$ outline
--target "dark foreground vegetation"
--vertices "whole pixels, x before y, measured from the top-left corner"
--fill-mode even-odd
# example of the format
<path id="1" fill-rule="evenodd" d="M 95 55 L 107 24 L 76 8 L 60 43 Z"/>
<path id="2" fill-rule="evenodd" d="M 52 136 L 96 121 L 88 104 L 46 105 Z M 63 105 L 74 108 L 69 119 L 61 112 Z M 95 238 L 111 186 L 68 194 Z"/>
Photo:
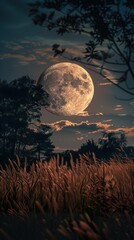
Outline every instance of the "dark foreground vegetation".
<path id="1" fill-rule="evenodd" d="M 79 163 L 71 158 L 70 167 L 59 162 L 59 158 L 53 157 L 50 162 L 40 162 L 36 164 L 32 164 L 28 173 L 26 170 L 26 165 L 21 169 L 19 159 L 15 162 L 10 162 L 4 170 L 1 166 L 0 175 L 0 240 L 6 240 L 49 239 L 55 240 L 64 239 L 89 239 L 93 240 L 108 239 L 120 240 L 133 239 L 134 227 L 134 164 L 132 160 L 127 159 L 123 162 L 116 158 L 107 163 L 103 162 L 97 162 L 94 155 L 94 161 L 91 165 L 86 163 L 87 156 L 81 154 Z"/>
<path id="2" fill-rule="evenodd" d="M 29 161 L 40 160 L 40 159 L 50 155 L 54 148 L 54 146 L 51 141 L 50 138 L 52 134 L 52 129 L 47 125 L 41 124 L 41 107 L 47 105 L 47 97 L 46 92 L 37 86 L 35 81 L 27 76 L 23 76 L 10 82 L 4 81 L 0 81 L 0 163 L 4 165 L 9 158 L 14 160 L 15 154 L 19 156 L 21 160 L 27 157 Z"/>

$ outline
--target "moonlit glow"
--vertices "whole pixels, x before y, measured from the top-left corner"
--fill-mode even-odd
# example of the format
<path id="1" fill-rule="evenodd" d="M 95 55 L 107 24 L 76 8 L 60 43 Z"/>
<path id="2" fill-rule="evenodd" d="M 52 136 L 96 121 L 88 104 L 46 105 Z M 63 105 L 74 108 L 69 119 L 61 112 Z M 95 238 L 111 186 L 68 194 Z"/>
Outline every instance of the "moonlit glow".
<path id="1" fill-rule="evenodd" d="M 48 95 L 47 104 L 48 102 L 48 106 L 45 108 L 52 113 L 59 115 L 63 115 L 67 116 L 84 114 L 84 110 L 87 108 L 91 101 L 93 97 L 94 93 L 94 87 L 93 82 L 89 74 L 85 69 L 78 65 L 73 63 L 65 62 L 61 62 L 63 63 L 54 64 L 41 74 L 37 84 L 42 86 L 42 87 L 47 94 Z"/>

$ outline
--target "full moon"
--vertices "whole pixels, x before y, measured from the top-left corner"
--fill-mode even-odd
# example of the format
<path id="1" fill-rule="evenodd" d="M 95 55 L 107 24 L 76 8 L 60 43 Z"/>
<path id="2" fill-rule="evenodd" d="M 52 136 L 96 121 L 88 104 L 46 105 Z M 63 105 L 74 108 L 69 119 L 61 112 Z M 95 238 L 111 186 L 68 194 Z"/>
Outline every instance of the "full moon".
<path id="1" fill-rule="evenodd" d="M 42 73 L 38 80 L 37 85 L 41 86 L 46 93 L 48 97 L 47 98 L 47 103 L 46 110 L 54 114 L 59 115 L 69 116 L 74 115 L 79 115 L 84 114 L 84 110 L 87 108 L 91 101 L 93 97 L 94 93 L 94 87 L 93 82 L 89 74 L 85 69 L 78 65 L 73 63 L 65 62 L 60 62 L 62 63 L 55 64 L 50 67 Z"/>

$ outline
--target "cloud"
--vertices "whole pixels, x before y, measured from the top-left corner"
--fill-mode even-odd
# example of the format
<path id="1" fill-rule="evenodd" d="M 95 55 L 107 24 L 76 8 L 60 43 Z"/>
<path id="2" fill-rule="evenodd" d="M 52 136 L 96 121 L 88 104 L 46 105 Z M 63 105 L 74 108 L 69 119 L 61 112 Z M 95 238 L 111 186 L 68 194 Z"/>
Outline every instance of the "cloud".
<path id="1" fill-rule="evenodd" d="M 122 105 L 117 104 L 114 109 L 114 111 L 119 111 L 123 110 L 123 109 Z"/>
<path id="2" fill-rule="evenodd" d="M 107 119 L 102 122 L 98 121 L 99 122 L 90 122 L 88 121 L 74 122 L 66 120 L 61 120 L 56 122 L 50 123 L 43 123 L 49 125 L 54 131 L 58 133 L 59 132 L 70 134 L 75 134 L 78 136 L 77 139 L 79 141 L 83 140 L 85 136 L 89 136 L 88 135 L 100 133 L 104 131 L 109 132 L 113 131 L 114 132 L 120 133 L 124 132 L 126 135 L 126 136 L 130 137 L 134 136 L 134 127 L 132 126 L 123 126 L 123 122 L 121 127 L 115 127 L 112 123 L 113 120 L 111 119 Z M 121 117 L 127 117 L 123 115 L 119 116 Z"/>
<path id="3" fill-rule="evenodd" d="M 108 82 L 106 83 L 99 83 L 100 86 L 105 86 L 112 85 L 112 83 Z"/>
<path id="4" fill-rule="evenodd" d="M 65 130 L 74 132 L 78 134 L 79 133 L 84 132 L 88 133 L 92 132 L 93 133 L 97 131 L 98 132 L 102 131 L 106 131 L 111 125 L 112 127 L 112 124 L 97 122 L 99 123 L 91 123 L 88 121 L 82 121 L 79 123 L 73 122 L 66 120 L 61 120 L 53 123 L 49 123 L 46 125 L 48 125 L 54 129 L 54 130 L 58 132 L 59 131 L 63 130 L 63 128 L 65 132 Z"/>
<path id="5" fill-rule="evenodd" d="M 128 127 L 130 128 L 125 127 L 122 127 L 114 129 L 111 131 L 119 133 L 126 133 L 124 134 L 128 137 L 133 137 L 134 135 L 134 127 Z"/>
<path id="6" fill-rule="evenodd" d="M 81 48 L 77 47 L 78 48 L 74 47 L 76 48 L 71 48 L 67 49 L 67 53 L 74 55 L 78 55 L 76 56 L 81 55 L 82 57 Z"/>
<path id="7" fill-rule="evenodd" d="M 17 54 L 8 53 L 6 54 L 1 54 L 0 56 L 0 60 L 7 59 L 15 59 L 20 60 L 20 64 L 22 61 L 24 64 L 24 62 L 28 63 L 36 60 L 36 57 L 33 55 L 25 56 L 27 55 Z"/>
<path id="8" fill-rule="evenodd" d="M 94 115 L 90 117 L 85 119 L 78 118 L 80 119 L 74 120 L 66 119 L 53 122 L 45 123 L 44 124 L 48 125 L 53 128 L 52 142 L 53 140 L 55 146 L 59 146 L 59 150 L 56 151 L 60 151 L 60 148 L 70 149 L 75 148 L 79 148 L 83 143 L 92 138 L 97 142 L 100 137 L 102 136 L 102 132 L 115 132 L 118 134 L 125 133 L 126 137 L 127 135 L 128 144 L 133 145 L 134 131 L 134 118 L 132 115 L 120 116 L 116 114 L 104 114 L 102 115 L 104 116 L 92 114 Z"/>
<path id="9" fill-rule="evenodd" d="M 77 140 L 79 141 L 81 141 L 85 138 L 83 137 L 78 137 Z"/>
<path id="10" fill-rule="evenodd" d="M 1 41 L 2 44 L 5 51 L 3 54 L 0 54 L 0 60 L 11 59 L 15 59 L 17 63 L 22 65 L 26 65 L 33 62 L 34 61 L 39 65 L 44 65 L 48 63 L 48 62 L 57 63 L 59 60 L 59 56 L 56 58 L 53 57 L 53 53 L 51 47 L 45 43 L 42 39 L 38 42 L 35 40 L 31 39 L 31 41 L 26 39 L 27 40 L 22 40 L 21 42 L 13 41 Z M 4 53 L 7 52 L 8 50 L 8 53 Z"/>
<path id="11" fill-rule="evenodd" d="M 47 62 L 42 60 L 41 61 L 37 61 L 37 64 L 42 65 L 48 64 L 47 63 Z"/>
<path id="12" fill-rule="evenodd" d="M 79 112 L 78 116 L 90 116 L 88 112 L 86 111 L 84 111 L 80 113 Z"/>
<path id="13" fill-rule="evenodd" d="M 120 104 L 116 105 L 116 107 L 122 107 L 122 105 L 118 105 Z"/>
<path id="14" fill-rule="evenodd" d="M 80 113 L 79 112 L 78 116 L 103 116 L 103 113 L 101 112 L 99 112 L 95 114 L 90 114 L 86 111 L 84 111 Z"/>
<path id="15" fill-rule="evenodd" d="M 123 110 L 123 108 L 114 108 L 115 111 L 119 111 Z"/>
<path id="16" fill-rule="evenodd" d="M 118 114 L 118 116 L 123 117 L 128 115 L 125 113 L 121 113 L 123 114 Z"/>
<path id="17" fill-rule="evenodd" d="M 104 120 L 103 123 L 111 122 L 113 120 L 111 119 L 106 119 L 108 120 Z"/>
<path id="18" fill-rule="evenodd" d="M 47 56 L 45 55 L 49 53 L 53 51 L 52 50 L 50 47 L 45 47 L 47 48 L 44 47 L 40 47 L 42 48 L 35 48 L 34 50 L 35 54 L 41 56 L 42 57 Z"/>
<path id="19" fill-rule="evenodd" d="M 25 47 L 17 43 L 13 42 L 10 42 L 6 44 L 5 47 L 11 50 L 13 50 L 17 51 L 24 48 Z"/>
<path id="20" fill-rule="evenodd" d="M 103 113 L 101 112 L 97 113 L 96 112 L 95 116 L 103 116 Z"/>
<path id="21" fill-rule="evenodd" d="M 58 121 L 53 123 L 48 123 L 47 125 L 48 125 L 54 129 L 56 131 L 60 131 L 64 128 L 68 126 L 71 127 L 69 126 L 73 126 L 76 124 L 74 123 L 73 123 L 67 120 L 60 120 L 62 121 Z M 46 123 L 44 124 L 46 125 Z"/>
<path id="22" fill-rule="evenodd" d="M 10 51 L 19 51 L 20 55 L 21 53 L 23 54 L 22 50 L 26 52 L 29 52 L 35 56 L 38 61 L 44 61 L 44 58 L 49 60 L 54 63 L 59 61 L 59 57 L 60 59 L 63 57 L 58 55 L 55 59 L 53 56 L 54 54 L 52 50 L 52 46 L 55 42 L 55 38 L 53 39 L 49 37 L 44 39 L 44 37 L 31 37 L 26 38 L 26 36 L 23 40 L 19 41 L 2 41 L 3 44 L 4 42 L 4 46 L 6 49 L 10 49 Z M 62 45 L 59 46 L 62 48 L 66 47 L 66 51 L 65 54 L 70 55 L 68 54 L 77 55 L 81 53 L 82 45 L 81 45 L 78 43 L 59 39 L 58 43 Z M 3 55 L 3 59 L 7 58 L 11 58 L 11 56 L 7 55 Z M 37 62 L 38 64 L 40 63 L 38 62 Z"/>
<path id="23" fill-rule="evenodd" d="M 39 65 L 43 65 L 48 63 L 49 61 L 52 64 L 56 63 L 60 61 L 65 61 L 62 56 L 58 55 L 55 59 L 54 54 L 52 50 L 52 46 L 55 42 L 55 39 L 49 38 L 45 38 L 45 42 L 43 37 L 31 37 L 26 38 L 26 36 L 23 40 L 19 41 L 15 40 L 16 41 L 1 41 L 2 44 L 5 49 L 5 51 L 11 51 L 0 55 L 0 59 L 2 60 L 7 59 L 16 59 L 17 63 L 22 65 L 26 65 L 34 61 Z M 67 54 L 78 55 L 81 51 L 82 46 L 76 43 L 71 42 L 69 41 L 63 40 L 59 42 L 61 48 L 65 46 L 66 46 L 67 50 L 66 49 L 65 55 Z M 81 113 L 81 116 L 88 116 L 88 112 L 83 112 L 85 113 Z M 47 58 L 47 63 L 46 61 Z"/>
<path id="24" fill-rule="evenodd" d="M 123 129 L 127 136 L 132 137 L 133 136 L 134 138 L 134 127 L 129 128 Z"/>

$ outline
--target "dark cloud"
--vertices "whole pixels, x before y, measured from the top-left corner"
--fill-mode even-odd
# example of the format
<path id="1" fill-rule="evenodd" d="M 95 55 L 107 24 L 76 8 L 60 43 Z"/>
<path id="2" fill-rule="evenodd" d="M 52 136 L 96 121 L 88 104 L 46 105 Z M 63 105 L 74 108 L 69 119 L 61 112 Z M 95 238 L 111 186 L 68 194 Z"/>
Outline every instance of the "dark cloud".
<path id="1" fill-rule="evenodd" d="M 86 133 L 98 131 L 103 131 L 109 129 L 109 128 L 111 125 L 112 124 L 98 122 L 96 123 L 91 123 L 87 121 L 83 121 L 78 123 L 74 122 L 71 122 L 67 120 L 63 120 L 49 124 L 47 125 L 49 125 L 56 131 L 60 131 L 64 130 L 64 133 L 66 130 L 66 132 L 70 131 L 75 132 L 86 132 Z"/>

